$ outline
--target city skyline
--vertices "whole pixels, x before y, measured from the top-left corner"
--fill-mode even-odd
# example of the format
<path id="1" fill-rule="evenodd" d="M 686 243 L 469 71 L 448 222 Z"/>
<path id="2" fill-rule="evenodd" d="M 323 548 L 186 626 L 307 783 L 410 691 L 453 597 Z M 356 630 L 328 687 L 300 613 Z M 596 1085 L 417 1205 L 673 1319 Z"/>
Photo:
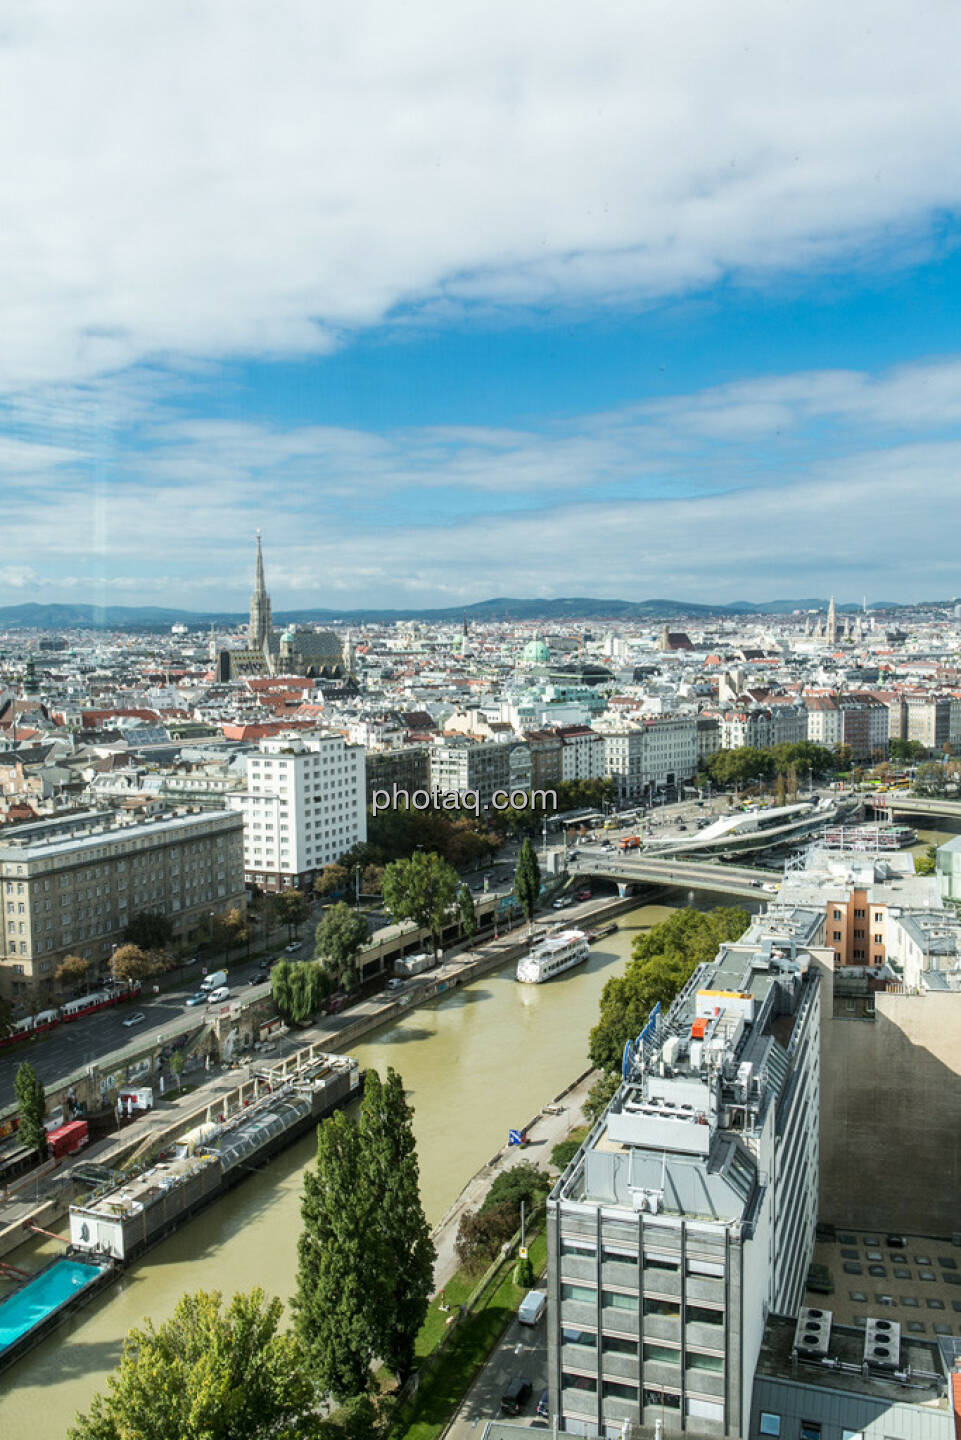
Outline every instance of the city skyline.
<path id="1" fill-rule="evenodd" d="M 244 607 L 248 537 L 258 526 L 284 541 L 273 578 L 277 609 L 460 606 L 501 594 L 730 601 L 837 590 L 912 600 L 957 589 L 948 536 L 961 520 L 961 358 L 952 321 L 961 284 L 958 217 L 961 114 L 951 59 L 961 38 L 958 16 L 933 3 L 908 17 L 855 5 L 841 20 L 823 4 L 777 19 L 745 0 L 722 13 L 692 2 L 685 17 L 698 43 L 681 43 L 677 13 L 568 12 L 460 7 L 440 24 L 432 10 L 374 8 L 369 29 L 339 12 L 296 7 L 271 16 L 215 5 L 190 16 L 102 4 L 82 16 L 39 14 L 3 36 L 0 73 L 30 139 L 30 166 L 7 130 L 8 241 L 0 257 L 0 467 L 6 511 L 0 601 L 84 601 Z"/>

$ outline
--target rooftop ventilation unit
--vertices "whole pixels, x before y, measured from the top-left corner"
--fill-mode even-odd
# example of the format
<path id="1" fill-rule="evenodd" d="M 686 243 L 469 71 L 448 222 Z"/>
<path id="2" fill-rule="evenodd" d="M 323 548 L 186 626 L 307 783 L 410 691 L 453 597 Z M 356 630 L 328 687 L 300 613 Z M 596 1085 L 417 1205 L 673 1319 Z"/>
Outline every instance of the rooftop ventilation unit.
<path id="1" fill-rule="evenodd" d="M 876 1368 L 895 1370 L 899 1368 L 901 1328 L 899 1322 L 882 1318 L 869 1317 L 866 1322 L 863 1357 L 865 1363 Z"/>
<path id="2" fill-rule="evenodd" d="M 802 1307 L 799 1313 L 794 1346 L 796 1352 L 802 1358 L 819 1360 L 827 1357 L 833 1316 L 833 1311 L 812 1307 Z"/>

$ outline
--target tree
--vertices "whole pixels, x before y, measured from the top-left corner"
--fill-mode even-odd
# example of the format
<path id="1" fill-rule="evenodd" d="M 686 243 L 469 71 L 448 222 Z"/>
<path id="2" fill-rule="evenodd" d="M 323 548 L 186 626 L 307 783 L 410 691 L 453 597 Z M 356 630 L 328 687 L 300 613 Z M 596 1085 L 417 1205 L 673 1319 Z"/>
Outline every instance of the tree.
<path id="1" fill-rule="evenodd" d="M 14 1087 L 17 1100 L 19 1121 L 18 1135 L 23 1144 L 45 1158 L 47 1150 L 47 1137 L 43 1122 L 46 1108 L 44 1088 L 31 1064 L 26 1061 L 19 1066 L 15 1076 Z"/>
<path id="2" fill-rule="evenodd" d="M 924 855 L 915 856 L 915 873 L 924 876 L 931 876 L 937 873 L 936 857 L 937 851 L 936 846 L 929 846 Z"/>
<path id="3" fill-rule="evenodd" d="M 294 962 L 281 961 L 272 968 L 270 974 L 272 997 L 278 1009 L 287 1020 L 297 1024 L 307 1023 L 320 1009 L 324 1001 L 334 990 L 334 980 L 316 961 Z"/>
<path id="4" fill-rule="evenodd" d="M 304 895 L 297 889 L 289 889 L 278 892 L 273 899 L 274 913 L 279 923 L 286 924 L 288 931 L 288 940 L 292 942 L 296 929 L 307 919 L 309 912 L 309 905 Z"/>
<path id="5" fill-rule="evenodd" d="M 156 958 L 147 954 L 136 944 L 126 944 L 117 948 L 111 956 L 110 967 L 112 975 L 119 980 L 131 982 L 141 981 L 158 973 L 160 966 Z"/>
<path id="6" fill-rule="evenodd" d="M 170 1068 L 176 1079 L 178 1091 L 181 1089 L 182 1077 L 185 1066 L 185 1062 L 183 1051 L 179 1049 L 174 1051 L 170 1058 Z"/>
<path id="7" fill-rule="evenodd" d="M 62 985 L 76 985 L 82 982 L 89 972 L 92 964 L 91 960 L 80 955 L 70 954 L 63 959 L 55 971 L 55 980 Z"/>
<path id="8" fill-rule="evenodd" d="M 412 1126 L 412 1113 L 405 1096 L 401 1077 L 390 1067 L 382 1084 L 376 1070 L 367 1071 L 359 1124 L 367 1182 L 376 1200 L 376 1243 L 380 1254 L 377 1352 L 402 1384 L 413 1369 L 416 1338 L 426 1316 L 433 1284 L 434 1249 L 420 1197 L 418 1160 Z"/>
<path id="9" fill-rule="evenodd" d="M 211 926 L 211 945 L 216 950 L 222 950 L 227 962 L 233 948 L 247 944 L 250 936 L 250 925 L 244 913 L 239 907 L 214 917 Z"/>
<path id="10" fill-rule="evenodd" d="M 535 1278 L 532 1262 L 527 1256 L 517 1260 L 513 1275 L 513 1283 L 520 1288 L 527 1290 L 533 1287 Z"/>
<path id="11" fill-rule="evenodd" d="M 317 928 L 315 957 L 323 962 L 341 989 L 350 990 L 357 981 L 356 956 L 369 939 L 366 917 L 342 901 L 329 907 Z"/>
<path id="12" fill-rule="evenodd" d="M 485 1210 L 465 1210 L 461 1216 L 455 1241 L 455 1250 L 461 1264 L 469 1269 L 488 1263 L 493 1259 L 502 1245 L 512 1238 L 518 1227 L 518 1216 L 514 1207 L 507 1203 Z"/>
<path id="13" fill-rule="evenodd" d="M 409 918 L 419 926 L 429 930 L 435 957 L 440 937 L 458 888 L 459 881 L 456 871 L 436 853 L 415 852 L 409 859 L 393 861 L 385 870 L 383 885 L 384 899 L 395 920 Z"/>
<path id="14" fill-rule="evenodd" d="M 896 737 L 889 741 L 889 753 L 892 760 L 900 762 L 914 762 L 922 758 L 925 753 L 924 745 L 915 740 L 907 740 Z"/>
<path id="15" fill-rule="evenodd" d="M 4 997 L 0 996 L 0 1036 L 4 1036 L 10 1031 L 13 1021 L 13 1010 L 12 1003 Z"/>
<path id="16" fill-rule="evenodd" d="M 462 932 L 470 945 L 472 944 L 478 928 L 476 911 L 473 897 L 467 885 L 461 885 L 458 891 L 457 899 L 458 913 Z"/>
<path id="17" fill-rule="evenodd" d="M 540 870 L 535 849 L 529 837 L 525 837 L 521 845 L 514 880 L 514 894 L 526 915 L 528 923 L 532 925 L 533 919 L 540 893 L 541 883 Z"/>
<path id="18" fill-rule="evenodd" d="M 363 869 L 361 881 L 362 893 L 369 895 L 378 895 L 382 893 L 384 867 L 373 864 L 368 864 Z"/>
<path id="19" fill-rule="evenodd" d="M 494 1179 L 480 1208 L 480 1214 L 505 1204 L 513 1207 L 517 1222 L 519 1225 L 521 1201 L 525 1203 L 529 1213 L 539 1205 L 551 1188 L 552 1182 L 548 1174 L 530 1161 L 505 1169 Z"/>
<path id="20" fill-rule="evenodd" d="M 938 762 L 927 762 L 917 766 L 914 789 L 916 793 L 923 795 L 937 795 L 943 793 L 944 787 L 944 766 Z"/>
<path id="21" fill-rule="evenodd" d="M 621 1078 L 619 1070 L 604 1071 L 593 1083 L 585 1099 L 582 1109 L 588 1125 L 593 1126 L 607 1108 L 620 1083 Z"/>
<path id="22" fill-rule="evenodd" d="M 327 897 L 338 894 L 343 893 L 347 886 L 349 879 L 349 869 L 343 865 L 337 863 L 325 865 L 314 881 L 314 889 L 317 897 Z"/>
<path id="23" fill-rule="evenodd" d="M 170 944 L 173 938 L 173 925 L 169 918 L 162 913 L 145 911 L 134 915 L 125 928 L 123 935 L 124 940 L 144 951 L 161 949 Z"/>
<path id="24" fill-rule="evenodd" d="M 620 1068 L 626 1041 L 635 1039 L 646 1023 L 651 1010 L 658 1001 L 665 1011 L 698 966 L 713 959 L 722 943 L 737 939 L 747 927 L 750 918 L 744 910 L 719 908 L 705 914 L 692 909 L 677 910 L 671 917 L 635 939 L 632 949 L 632 959 L 623 975 L 609 979 L 602 990 L 600 1020 L 590 1034 L 589 1053 L 594 1064 L 608 1071 L 616 1071 Z"/>
<path id="25" fill-rule="evenodd" d="M 305 1172 L 302 1206 L 303 1229 L 298 1244 L 297 1290 L 292 1302 L 295 1331 L 305 1351 L 320 1392 L 341 1400 L 368 1392 L 372 1383 L 371 1366 L 381 1333 L 374 1307 L 381 1290 L 381 1246 L 371 1242 L 378 1225 L 376 1197 L 367 1180 L 363 1143 L 356 1123 L 340 1110 L 318 1126 L 317 1164 Z"/>
<path id="26" fill-rule="evenodd" d="M 78 1415 L 67 1440 L 163 1440 L 176 1435 L 177 1440 L 272 1440 L 281 1435 L 296 1435 L 300 1440 L 323 1435 L 314 1410 L 317 1396 L 292 1336 L 277 1333 L 283 1306 L 256 1288 L 248 1294 L 236 1294 L 224 1310 L 220 1292 L 199 1292 L 181 1297 L 170 1319 L 155 1327 L 151 1321 L 127 1334 L 119 1366 L 108 1379 L 106 1392 L 94 1397 L 87 1415 Z"/>

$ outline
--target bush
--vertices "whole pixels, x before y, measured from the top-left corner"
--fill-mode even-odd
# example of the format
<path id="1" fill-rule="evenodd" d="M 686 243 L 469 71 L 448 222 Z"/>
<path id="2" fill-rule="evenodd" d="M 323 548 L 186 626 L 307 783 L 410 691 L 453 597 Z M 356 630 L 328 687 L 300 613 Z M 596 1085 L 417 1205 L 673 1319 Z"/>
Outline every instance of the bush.
<path id="1" fill-rule="evenodd" d="M 519 1223 L 519 1209 L 508 1203 L 484 1210 L 465 1212 L 459 1224 L 455 1247 L 460 1262 L 467 1268 L 480 1268 L 494 1259 L 501 1246 L 515 1234 Z"/>
<path id="2" fill-rule="evenodd" d="M 531 1162 L 525 1162 L 504 1171 L 495 1178 L 479 1210 L 480 1215 L 506 1204 L 512 1206 L 519 1225 L 521 1201 L 525 1202 L 529 1211 L 548 1194 L 553 1184 L 549 1175 Z"/>
<path id="3" fill-rule="evenodd" d="M 513 1283 L 519 1287 L 528 1290 L 533 1287 L 535 1279 L 533 1267 L 529 1258 L 525 1257 L 518 1260 L 513 1273 Z"/>
<path id="4" fill-rule="evenodd" d="M 575 1134 L 560 1142 L 552 1150 L 550 1159 L 553 1167 L 560 1171 L 565 1169 L 579 1149 L 585 1134 L 583 1128 L 579 1133 Z"/>

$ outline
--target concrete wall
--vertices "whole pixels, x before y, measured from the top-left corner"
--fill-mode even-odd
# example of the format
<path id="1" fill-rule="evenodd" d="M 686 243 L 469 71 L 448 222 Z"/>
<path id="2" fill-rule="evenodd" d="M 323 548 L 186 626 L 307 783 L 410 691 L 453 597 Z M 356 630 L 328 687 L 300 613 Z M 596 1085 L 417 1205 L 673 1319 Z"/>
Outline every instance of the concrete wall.
<path id="1" fill-rule="evenodd" d="M 820 1219 L 837 1225 L 947 1236 L 961 1229 L 961 994 L 904 995 L 877 993 L 875 1020 L 833 1018 L 829 976 L 822 991 Z"/>

